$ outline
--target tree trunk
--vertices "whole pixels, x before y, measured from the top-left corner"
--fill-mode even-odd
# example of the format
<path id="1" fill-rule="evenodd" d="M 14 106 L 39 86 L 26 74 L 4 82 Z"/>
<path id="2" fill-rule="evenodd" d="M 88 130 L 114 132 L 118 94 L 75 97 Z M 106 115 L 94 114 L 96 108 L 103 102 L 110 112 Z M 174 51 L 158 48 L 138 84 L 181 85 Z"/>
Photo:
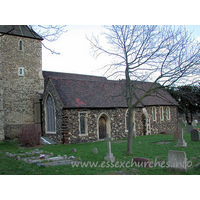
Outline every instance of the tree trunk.
<path id="1" fill-rule="evenodd" d="M 185 115 L 187 123 L 188 124 L 189 124 L 189 120 L 188 113 L 186 111 Z"/>
<path id="2" fill-rule="evenodd" d="M 191 118 L 191 122 L 193 122 L 193 113 L 191 112 L 190 114 Z"/>
<path id="3" fill-rule="evenodd" d="M 132 154 L 132 138 L 134 133 L 133 128 L 134 128 L 133 125 L 133 110 L 134 109 L 130 108 L 128 114 L 128 122 L 129 126 L 128 135 L 127 150 L 127 154 Z"/>

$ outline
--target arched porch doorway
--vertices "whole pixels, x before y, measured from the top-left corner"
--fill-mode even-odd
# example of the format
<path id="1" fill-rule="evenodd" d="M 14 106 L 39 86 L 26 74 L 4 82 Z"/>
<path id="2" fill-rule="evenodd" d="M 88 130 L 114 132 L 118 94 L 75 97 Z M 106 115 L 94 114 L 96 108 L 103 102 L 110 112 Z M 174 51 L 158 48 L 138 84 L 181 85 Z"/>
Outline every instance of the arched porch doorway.
<path id="1" fill-rule="evenodd" d="M 105 139 L 107 134 L 111 135 L 110 134 L 110 120 L 108 116 L 104 113 L 105 114 L 101 114 L 98 119 L 98 133 L 99 139 Z"/>

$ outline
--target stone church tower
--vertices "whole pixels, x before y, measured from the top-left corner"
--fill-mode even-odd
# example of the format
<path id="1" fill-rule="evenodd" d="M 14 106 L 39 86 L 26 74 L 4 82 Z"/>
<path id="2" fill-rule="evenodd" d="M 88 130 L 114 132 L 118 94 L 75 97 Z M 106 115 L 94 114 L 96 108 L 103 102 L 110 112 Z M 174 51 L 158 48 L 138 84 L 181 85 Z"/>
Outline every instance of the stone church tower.
<path id="1" fill-rule="evenodd" d="M 42 70 L 42 56 L 41 54 L 42 50 L 41 43 L 42 39 L 40 36 L 27 26 L 23 25 L 0 25 L 0 140 L 7 138 L 14 138 L 18 136 L 21 132 L 24 125 L 34 124 L 38 122 L 37 117 L 39 115 L 38 110 L 39 94 L 42 93 L 44 85 L 43 81 Z"/>

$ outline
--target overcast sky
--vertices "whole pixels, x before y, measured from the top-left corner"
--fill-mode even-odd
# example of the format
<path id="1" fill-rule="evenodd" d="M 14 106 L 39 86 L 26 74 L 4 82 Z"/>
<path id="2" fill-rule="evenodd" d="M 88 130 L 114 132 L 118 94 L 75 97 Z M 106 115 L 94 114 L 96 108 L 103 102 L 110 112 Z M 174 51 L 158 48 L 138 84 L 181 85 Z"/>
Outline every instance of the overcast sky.
<path id="1" fill-rule="evenodd" d="M 62 35 L 57 41 L 50 43 L 44 42 L 48 47 L 60 53 L 60 55 L 53 54 L 44 48 L 42 52 L 43 56 L 42 57 L 42 66 L 43 70 L 52 71 L 83 74 L 103 76 L 105 71 L 102 67 L 109 62 L 106 57 L 101 56 L 96 59 L 93 56 L 91 48 L 89 42 L 86 38 L 86 34 L 90 38 L 92 34 L 98 36 L 103 30 L 102 26 L 98 25 L 88 26 L 90 25 L 68 25 L 68 32 Z M 194 25 L 187 25 L 186 28 L 190 31 L 194 31 L 193 36 L 200 39 L 200 26 L 198 25 L 192 26 Z"/>

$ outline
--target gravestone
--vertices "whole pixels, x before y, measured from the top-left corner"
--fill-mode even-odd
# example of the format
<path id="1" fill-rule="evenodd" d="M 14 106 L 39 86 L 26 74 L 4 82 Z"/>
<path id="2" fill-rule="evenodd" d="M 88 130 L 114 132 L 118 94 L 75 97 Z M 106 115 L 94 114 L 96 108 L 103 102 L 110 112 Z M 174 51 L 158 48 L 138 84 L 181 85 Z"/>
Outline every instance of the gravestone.
<path id="1" fill-rule="evenodd" d="M 19 160 L 22 158 L 19 156 L 18 155 L 16 159 Z"/>
<path id="2" fill-rule="evenodd" d="M 71 152 L 77 152 L 76 148 L 72 148 Z"/>
<path id="3" fill-rule="evenodd" d="M 185 127 L 185 122 L 184 124 L 183 120 L 179 120 L 178 123 L 178 129 L 181 130 Z"/>
<path id="4" fill-rule="evenodd" d="M 109 138 L 109 137 L 108 133 L 106 139 L 107 141 L 107 145 L 108 153 L 107 153 L 105 158 L 104 156 L 104 160 L 114 162 L 115 160 L 115 158 L 111 152 L 111 142 L 112 138 Z"/>
<path id="5" fill-rule="evenodd" d="M 93 154 L 97 154 L 98 153 L 98 149 L 96 148 L 94 148 L 92 152 Z"/>
<path id="6" fill-rule="evenodd" d="M 183 138 L 183 128 L 182 131 L 179 132 L 179 138 L 175 146 L 176 147 L 187 147 L 187 144 Z"/>
<path id="7" fill-rule="evenodd" d="M 51 152 L 50 155 L 51 156 L 55 155 Z"/>
<path id="8" fill-rule="evenodd" d="M 181 170 L 186 171 L 187 169 L 187 162 L 186 153 L 183 151 L 174 151 L 170 150 L 168 153 L 168 159 L 169 169 L 172 170 Z"/>
<path id="9" fill-rule="evenodd" d="M 182 130 L 185 126 L 184 122 L 182 121 L 184 120 L 179 120 L 178 123 L 178 131 L 177 129 L 174 133 L 174 139 L 177 140 L 180 138 L 180 133 L 181 135 Z"/>
<path id="10" fill-rule="evenodd" d="M 196 121 L 197 120 L 193 120 L 192 124 L 194 128 L 197 124 Z"/>
<path id="11" fill-rule="evenodd" d="M 193 126 L 192 125 L 188 125 L 187 128 L 187 133 L 191 133 L 192 129 L 193 131 Z"/>
<path id="12" fill-rule="evenodd" d="M 198 130 L 194 129 L 191 131 L 191 141 L 199 141 L 199 134 Z"/>
<path id="13" fill-rule="evenodd" d="M 174 132 L 174 140 L 178 140 L 179 138 L 179 132 L 181 131 L 177 130 Z"/>
<path id="14" fill-rule="evenodd" d="M 137 166 L 150 168 L 149 167 L 149 165 L 151 161 L 149 159 L 141 157 L 135 157 L 133 158 L 133 162 L 137 164 Z"/>
<path id="15" fill-rule="evenodd" d="M 177 142 L 175 146 L 176 147 L 187 147 L 187 144 L 183 138 L 183 129 L 185 126 L 185 125 L 182 120 L 179 120 L 178 125 L 179 133 L 179 137 Z"/>

